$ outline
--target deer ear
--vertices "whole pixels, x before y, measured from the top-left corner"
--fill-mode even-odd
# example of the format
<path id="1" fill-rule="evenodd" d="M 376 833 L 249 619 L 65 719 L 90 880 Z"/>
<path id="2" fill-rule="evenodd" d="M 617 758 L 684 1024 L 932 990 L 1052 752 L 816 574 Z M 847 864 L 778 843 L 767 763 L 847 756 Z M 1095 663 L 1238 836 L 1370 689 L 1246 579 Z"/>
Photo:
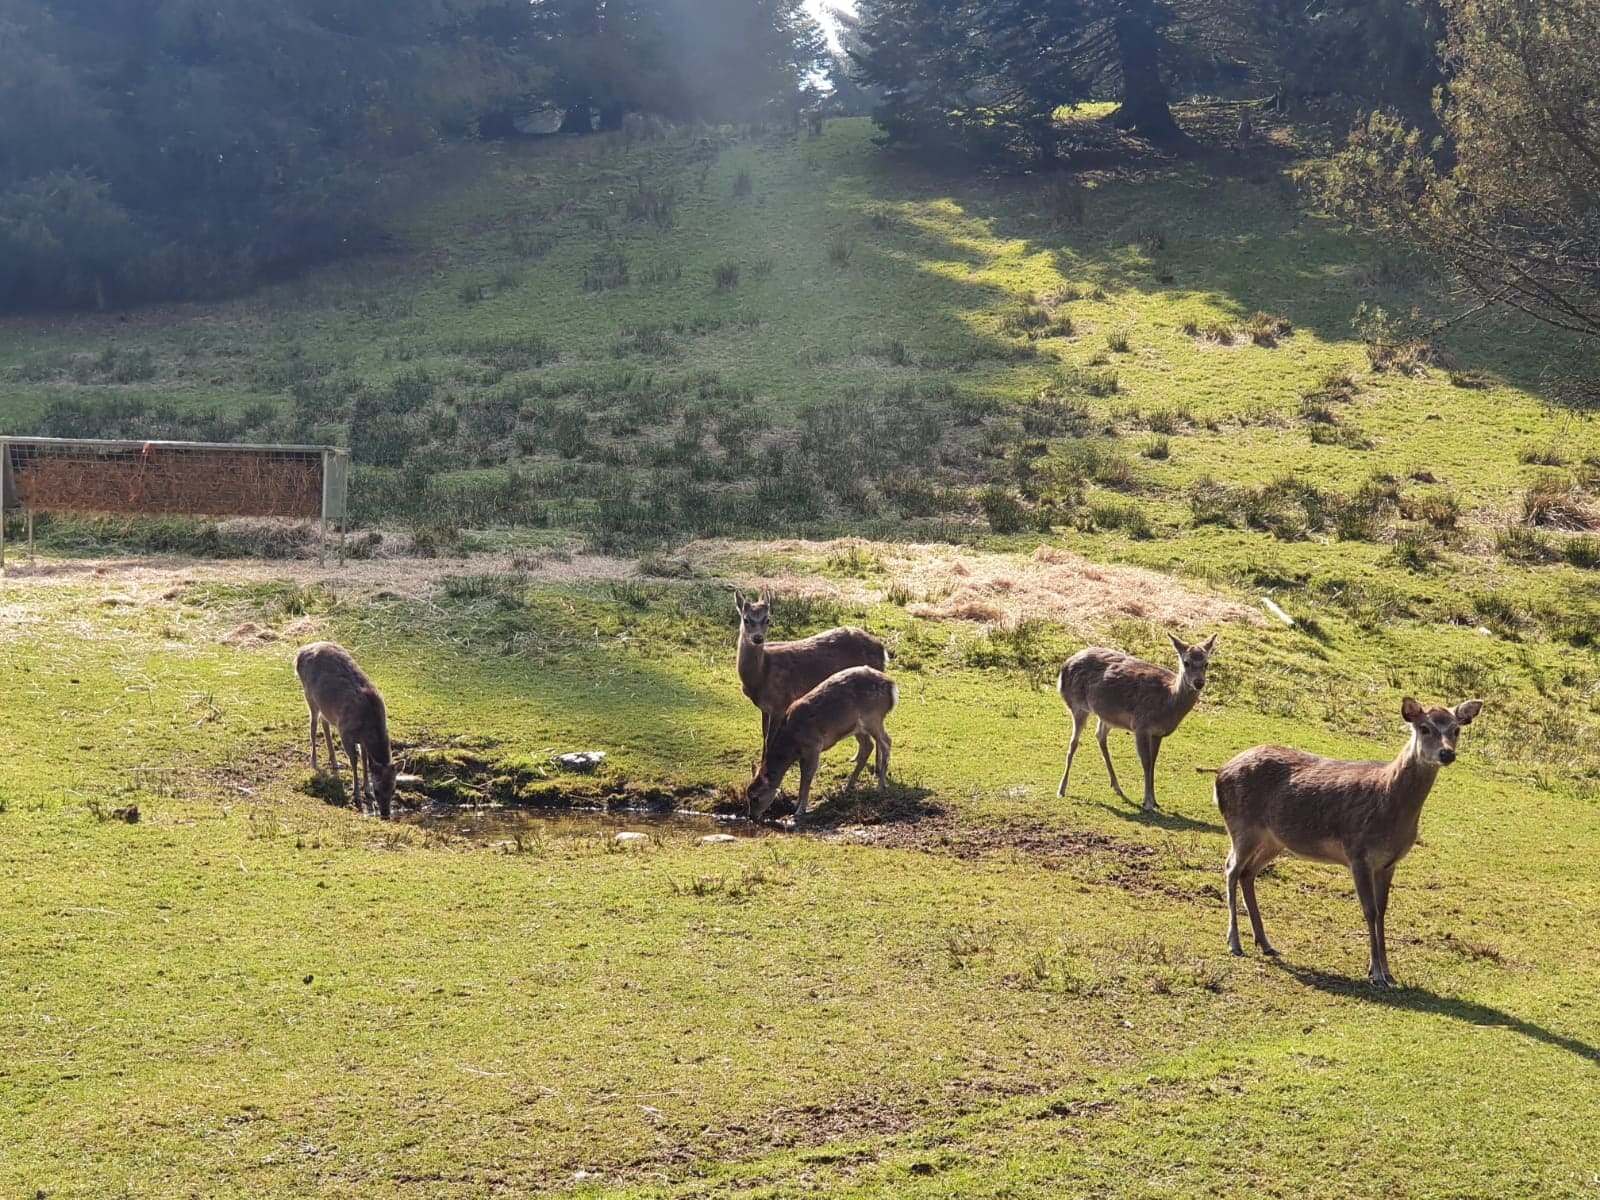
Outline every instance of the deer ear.
<path id="1" fill-rule="evenodd" d="M 763 586 L 759 592 L 758 601 L 763 604 L 770 604 L 770 596 L 767 588 Z"/>
<path id="2" fill-rule="evenodd" d="M 1214 652 L 1218 639 L 1219 635 L 1214 633 L 1202 646 L 1208 656 Z"/>
<path id="3" fill-rule="evenodd" d="M 1414 724 L 1423 717 L 1424 711 L 1419 702 L 1413 698 L 1408 696 L 1403 699 L 1401 712 L 1403 719 L 1407 724 Z"/>
<path id="4" fill-rule="evenodd" d="M 741 617 L 745 615 L 746 602 L 741 593 L 735 591 L 733 597 L 736 610 Z"/>
<path id="5" fill-rule="evenodd" d="M 1454 714 L 1459 724 L 1464 726 L 1471 723 L 1480 712 L 1483 705 L 1483 701 L 1474 699 L 1458 704 L 1454 710 Z"/>
<path id="6" fill-rule="evenodd" d="M 1187 644 L 1180 639 L 1175 635 L 1169 633 L 1169 639 L 1174 649 L 1180 657 L 1184 655 L 1188 648 Z"/>

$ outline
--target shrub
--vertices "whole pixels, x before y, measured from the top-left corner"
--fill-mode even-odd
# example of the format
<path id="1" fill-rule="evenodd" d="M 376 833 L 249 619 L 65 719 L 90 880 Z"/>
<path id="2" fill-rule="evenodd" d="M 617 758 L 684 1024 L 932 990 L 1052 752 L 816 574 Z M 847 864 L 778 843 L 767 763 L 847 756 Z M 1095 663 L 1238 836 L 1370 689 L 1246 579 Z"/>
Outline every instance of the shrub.
<path id="1" fill-rule="evenodd" d="M 835 234 L 830 241 L 828 252 L 830 261 L 838 266 L 848 265 L 852 255 L 852 247 L 850 241 L 844 233 L 840 232 Z"/>
<path id="2" fill-rule="evenodd" d="M 1169 438 L 1165 435 L 1158 435 L 1152 439 L 1141 452 L 1144 456 L 1153 460 L 1167 460 L 1170 455 Z"/>
<path id="3" fill-rule="evenodd" d="M 1547 472 L 1540 475 L 1524 493 L 1522 503 L 1523 520 L 1528 526 L 1569 531 L 1591 530 L 1600 525 L 1600 517 L 1572 478 L 1558 472 Z"/>
<path id="4" fill-rule="evenodd" d="M 1086 189 L 1074 179 L 1056 177 L 1045 181 L 1038 193 L 1044 213 L 1055 226 L 1081 226 L 1086 217 Z"/>
<path id="5" fill-rule="evenodd" d="M 991 529 L 996 533 L 1003 534 L 1020 532 L 1030 526 L 1031 513 L 1027 505 L 1014 493 L 997 485 L 992 485 L 983 489 L 978 498 L 979 506 Z"/>
<path id="6" fill-rule="evenodd" d="M 1143 510 L 1135 504 L 1128 502 L 1097 502 L 1088 509 L 1088 519 L 1093 528 L 1104 530 L 1121 530 L 1133 538 L 1143 540 L 1152 538 L 1153 531 Z"/>
<path id="7" fill-rule="evenodd" d="M 1580 536 L 1568 539 L 1562 547 L 1562 557 L 1572 566 L 1584 569 L 1594 569 L 1600 566 L 1600 538 L 1589 536 Z"/>
<path id="8" fill-rule="evenodd" d="M 1108 349 L 1114 353 L 1128 353 L 1131 348 L 1129 332 L 1125 330 L 1117 330 L 1108 334 L 1106 341 Z"/>
<path id="9" fill-rule="evenodd" d="M 753 193 L 753 184 L 751 176 L 747 169 L 740 169 L 734 181 L 732 189 L 734 197 L 747 197 Z"/>
<path id="10" fill-rule="evenodd" d="M 1540 564 L 1554 561 L 1559 557 L 1554 545 L 1548 537 L 1522 525 L 1510 525 L 1495 534 L 1495 550 L 1508 560 L 1525 564 Z"/>
<path id="11" fill-rule="evenodd" d="M 629 265 L 625 256 L 618 250 L 602 250 L 594 255 L 585 268 L 583 287 L 584 292 L 597 292 L 625 287 L 629 281 Z"/>
<path id="12" fill-rule="evenodd" d="M 738 286 L 740 279 L 740 264 L 731 260 L 726 260 L 712 267 L 711 275 L 716 290 L 730 290 Z"/>
<path id="13" fill-rule="evenodd" d="M 1275 346 L 1279 340 L 1290 335 L 1293 331 L 1292 322 L 1285 318 L 1257 310 L 1245 323 L 1245 331 L 1256 344 L 1269 347 Z"/>

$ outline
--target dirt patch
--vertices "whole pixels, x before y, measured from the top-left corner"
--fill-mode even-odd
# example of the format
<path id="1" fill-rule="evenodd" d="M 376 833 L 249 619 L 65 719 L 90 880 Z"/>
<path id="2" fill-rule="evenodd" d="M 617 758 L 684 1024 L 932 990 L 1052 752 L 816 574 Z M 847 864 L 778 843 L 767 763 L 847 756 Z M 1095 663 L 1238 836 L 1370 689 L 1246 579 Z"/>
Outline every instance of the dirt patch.
<path id="1" fill-rule="evenodd" d="M 386 557 L 348 561 L 342 568 L 331 559 L 320 567 L 315 561 L 235 559 L 209 560 L 163 557 L 102 559 L 42 560 L 34 563 L 7 561 L 4 584 L 20 588 L 103 582 L 128 592 L 144 584 L 169 591 L 174 583 L 203 582 L 246 583 L 290 581 L 302 586 L 321 585 L 336 591 L 424 600 L 438 591 L 444 577 L 466 573 L 521 574 L 533 582 L 563 582 L 638 578 L 635 563 L 606 556 L 562 553 L 542 555 L 518 552 L 449 558 Z"/>
<path id="2" fill-rule="evenodd" d="M 1108 857 L 1130 870 L 1147 869 L 1159 852 L 1152 846 L 1089 831 L 1064 829 L 1036 823 L 999 826 L 959 824 L 946 817 L 909 823 L 889 825 L 842 826 L 835 832 L 839 837 L 867 845 L 942 854 L 969 861 L 1008 855 L 1020 855 L 1049 866 L 1061 867 L 1093 855 Z"/>

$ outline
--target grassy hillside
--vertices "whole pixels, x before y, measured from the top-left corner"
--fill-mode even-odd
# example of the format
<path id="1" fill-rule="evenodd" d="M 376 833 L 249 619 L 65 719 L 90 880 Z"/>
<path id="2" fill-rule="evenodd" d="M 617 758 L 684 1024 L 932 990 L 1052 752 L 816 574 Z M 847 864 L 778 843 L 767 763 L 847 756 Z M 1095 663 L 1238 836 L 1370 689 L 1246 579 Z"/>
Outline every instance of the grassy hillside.
<path id="1" fill-rule="evenodd" d="M 882 159 L 862 122 L 836 121 L 821 139 L 565 143 L 459 156 L 397 234 L 393 252 L 224 304 L 0 326 L 0 427 L 7 431 L 338 440 L 357 449 L 356 501 L 385 540 L 343 571 L 284 562 L 97 559 L 84 545 L 258 546 L 251 531 L 55 522 L 40 560 L 1 582 L 0 928 L 0 1195 L 798 1196 L 1591 1195 L 1589 1108 L 1600 1061 L 1595 715 L 1600 446 L 1559 383 L 1571 348 L 1534 330 L 1480 318 L 1418 345 L 1372 314 L 1441 311 L 1434 283 L 1300 209 L 1282 156 L 1173 165 L 1059 181 L 939 180 Z M 384 689 L 401 753 L 438 794 L 470 799 L 728 807 L 756 752 L 757 718 L 734 679 L 732 585 L 774 590 L 776 637 L 856 622 L 885 636 L 901 691 L 890 794 L 841 797 L 846 750 L 828 757 L 816 826 L 711 845 L 670 824 L 626 851 L 603 823 L 464 837 L 457 822 L 380 824 L 330 803 L 308 771 L 291 647 L 321 635 L 349 644 Z M 1283 960 L 1225 954 L 1221 830 L 1204 770 L 1263 740 L 1358 758 L 1394 753 L 1401 696 L 1487 702 L 1439 784 L 1389 910 L 1394 993 L 1365 985 L 1365 933 L 1348 878 L 1333 868 L 1284 859 L 1261 882 L 1262 910 Z M 1155 818 L 1115 799 L 1087 745 L 1065 801 L 1055 797 L 1069 721 L 1049 686 L 1062 659 L 1090 639 L 1167 662 L 1166 630 L 1221 638 L 1204 701 L 1162 751 Z M 596 777 L 561 775 L 551 754 L 594 747 L 610 756 Z M 1125 788 L 1139 779 L 1127 737 L 1111 742 Z"/>

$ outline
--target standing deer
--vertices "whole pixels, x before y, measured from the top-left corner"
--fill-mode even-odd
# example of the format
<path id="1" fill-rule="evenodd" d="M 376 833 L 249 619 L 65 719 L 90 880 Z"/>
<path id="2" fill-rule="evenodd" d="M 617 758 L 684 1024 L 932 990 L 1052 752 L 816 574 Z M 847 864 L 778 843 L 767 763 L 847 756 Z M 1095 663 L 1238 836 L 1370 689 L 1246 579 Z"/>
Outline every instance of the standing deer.
<path id="1" fill-rule="evenodd" d="M 1097 718 L 1096 738 L 1105 761 L 1112 788 L 1123 800 L 1129 800 L 1119 785 L 1107 746 L 1107 735 L 1112 728 L 1132 731 L 1144 775 L 1143 809 L 1149 813 L 1157 810 L 1154 786 L 1154 769 L 1161 741 L 1172 734 L 1193 707 L 1205 685 L 1207 669 L 1218 639 L 1215 634 L 1203 643 L 1189 645 L 1169 634 L 1181 666 L 1178 674 L 1114 650 L 1092 647 L 1079 652 L 1064 665 L 1058 679 L 1058 689 L 1073 718 L 1073 731 L 1057 796 L 1064 798 L 1073 760 L 1090 713 Z"/>
<path id="2" fill-rule="evenodd" d="M 1278 746 L 1259 746 L 1243 752 L 1218 770 L 1214 797 L 1233 842 L 1226 869 L 1229 908 L 1228 945 L 1234 955 L 1242 954 L 1237 921 L 1237 891 L 1242 888 L 1256 943 L 1266 955 L 1277 955 L 1264 933 L 1254 886 L 1257 874 L 1284 850 L 1315 860 L 1346 865 L 1350 868 L 1369 932 L 1369 977 L 1380 988 L 1394 984 L 1386 958 L 1385 915 L 1394 869 L 1416 842 L 1420 812 L 1441 766 L 1454 762 L 1459 731 L 1480 713 L 1483 702 L 1471 699 L 1452 708 L 1423 708 L 1414 698 L 1403 699 L 1401 715 L 1411 728 L 1411 738 L 1392 763 L 1337 761 Z"/>
<path id="3" fill-rule="evenodd" d="M 744 693 L 761 711 L 762 742 L 765 746 L 774 726 L 791 704 L 837 672 L 856 666 L 868 666 L 880 671 L 887 667 L 887 654 L 881 641 L 857 627 L 839 627 L 795 642 L 769 643 L 767 639 L 771 618 L 771 601 L 764 590 L 755 601 L 735 593 L 735 605 L 740 617 L 740 638 L 737 650 L 737 669 Z"/>
<path id="4" fill-rule="evenodd" d="M 853 733 L 858 741 L 858 755 L 845 790 L 852 791 L 875 745 L 879 791 L 886 785 L 891 742 L 882 722 L 898 701 L 898 688 L 884 673 L 871 667 L 855 666 L 832 675 L 789 706 L 765 743 L 763 755 L 747 791 L 750 819 L 760 821 L 771 805 L 787 772 L 797 761 L 800 765 L 800 784 L 794 821 L 797 826 L 805 816 L 812 782 L 819 768 L 821 754 Z"/>
<path id="5" fill-rule="evenodd" d="M 301 648 L 295 656 L 295 670 L 302 684 L 309 710 L 312 769 L 317 771 L 317 738 L 319 717 L 326 738 L 331 771 L 339 773 L 332 729 L 336 726 L 352 768 L 355 803 L 364 808 L 362 780 L 375 799 L 382 817 L 388 819 L 397 778 L 387 726 L 385 705 L 376 688 L 347 651 L 333 642 L 316 642 Z"/>

